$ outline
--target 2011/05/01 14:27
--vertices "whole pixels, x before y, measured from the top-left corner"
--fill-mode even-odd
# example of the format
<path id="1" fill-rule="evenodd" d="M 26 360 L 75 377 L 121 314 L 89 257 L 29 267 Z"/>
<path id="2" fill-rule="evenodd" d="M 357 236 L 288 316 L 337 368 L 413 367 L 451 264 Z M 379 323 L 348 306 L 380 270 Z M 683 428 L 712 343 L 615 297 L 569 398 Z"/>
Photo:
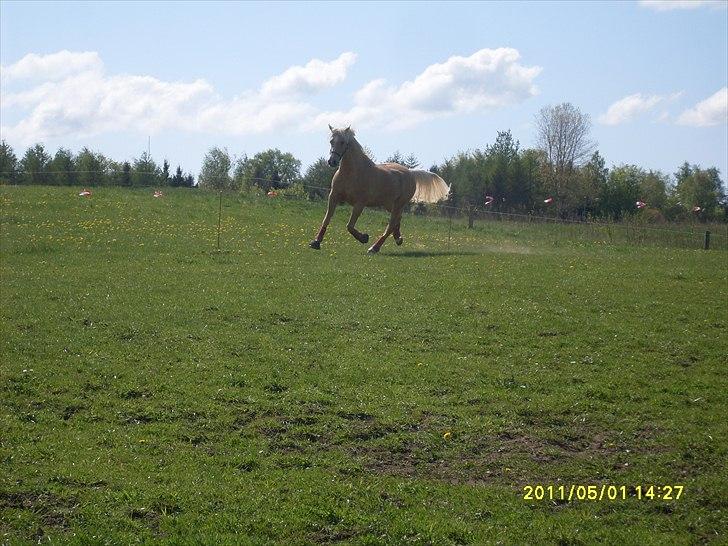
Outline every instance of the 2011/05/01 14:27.
<path id="1" fill-rule="evenodd" d="M 574 500 L 601 501 L 605 500 L 612 501 L 633 498 L 640 500 L 679 500 L 684 490 L 684 485 L 651 485 L 621 486 L 602 484 L 600 485 L 549 485 L 545 486 L 541 485 L 533 486 L 529 485 L 523 486 L 523 500 L 549 500 L 570 501 Z"/>

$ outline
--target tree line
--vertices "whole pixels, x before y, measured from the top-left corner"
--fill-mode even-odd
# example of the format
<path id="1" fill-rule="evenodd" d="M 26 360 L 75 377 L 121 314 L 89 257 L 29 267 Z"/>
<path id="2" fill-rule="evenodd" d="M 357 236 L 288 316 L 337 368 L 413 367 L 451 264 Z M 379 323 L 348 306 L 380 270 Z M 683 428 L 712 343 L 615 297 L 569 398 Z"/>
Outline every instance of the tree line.
<path id="1" fill-rule="evenodd" d="M 498 132 L 495 142 L 481 149 L 461 153 L 430 168 L 451 184 L 450 203 L 463 208 L 530 214 L 545 214 L 567 219 L 602 219 L 619 220 L 633 215 L 650 222 L 697 220 L 705 221 L 728 220 L 728 203 L 718 168 L 704 168 L 684 162 L 673 175 L 632 165 L 613 166 L 610 170 L 590 136 L 591 121 L 588 116 L 569 103 L 546 107 L 536 115 L 536 147 L 522 150 L 509 131 Z"/>
<path id="2" fill-rule="evenodd" d="M 566 219 L 608 219 L 618 221 L 628 217 L 636 217 L 651 222 L 696 220 L 703 221 L 728 220 L 728 202 L 719 170 L 683 162 L 672 175 L 634 165 L 608 166 L 590 136 L 591 123 L 588 115 L 568 103 L 543 108 L 536 116 L 536 147 L 523 149 L 508 130 L 498 132 L 494 141 L 481 148 L 458 153 L 428 168 L 442 177 L 452 187 L 446 205 L 471 212 L 486 211 L 554 216 Z M 180 166 L 171 177 L 167 160 L 160 168 L 146 152 L 131 162 L 116 162 L 85 148 L 75 156 L 61 147 L 52 158 L 40 143 L 30 148 L 18 161 L 11 148 L 3 141 L 0 150 L 0 182 L 24 184 L 148 186 L 153 185 L 192 186 L 195 182 L 192 175 L 183 173 Z M 334 171 L 322 156 L 301 173 L 302 162 L 289 153 L 272 148 L 251 156 L 233 157 L 225 148 L 213 147 L 205 155 L 197 181 L 200 188 L 234 191 L 260 191 L 283 190 L 313 199 L 327 197 Z M 397 151 L 382 162 L 396 162 L 411 168 L 422 168 L 417 158 Z M 373 152 L 365 146 L 365 152 L 376 162 Z"/>
<path id="3" fill-rule="evenodd" d="M 0 183 L 52 185 L 76 185 L 88 187 L 113 185 L 124 186 L 160 186 L 193 187 L 196 182 L 192 174 L 184 173 L 178 164 L 174 174 L 170 174 L 170 166 L 166 158 L 160 167 L 146 151 L 131 161 L 118 162 L 85 147 L 75 156 L 70 150 L 60 147 L 52 157 L 41 142 L 27 149 L 23 156 L 18 160 L 13 150 L 4 140 L 0 144 Z"/>
<path id="4" fill-rule="evenodd" d="M 535 148 L 522 149 L 509 130 L 498 132 L 494 142 L 482 148 L 459 153 L 438 164 L 430 166 L 429 170 L 440 175 L 452 188 L 446 205 L 472 212 L 485 211 L 555 216 L 565 219 L 607 219 L 616 221 L 635 216 L 649 222 L 698 220 L 703 221 L 728 220 L 728 203 L 718 168 L 704 168 L 684 161 L 673 175 L 632 165 L 608 166 L 590 136 L 590 119 L 570 103 L 542 108 L 536 119 L 537 135 Z M 199 179 L 200 187 L 246 191 L 256 188 L 265 191 L 287 187 L 311 198 L 322 198 L 327 196 L 334 170 L 322 156 L 301 174 L 301 162 L 292 155 L 276 149 L 233 160 L 225 149 L 213 148 L 205 156 Z M 397 151 L 382 162 L 398 162 L 410 168 L 417 168 L 421 165 L 414 155 L 405 155 Z M 368 156 L 377 161 L 370 149 L 364 148 Z"/>
<path id="5" fill-rule="evenodd" d="M 550 160 L 543 149 L 522 149 L 509 131 L 498 132 L 494 143 L 482 149 L 462 153 L 430 168 L 451 184 L 450 204 L 464 209 L 554 216 L 565 219 L 605 219 L 617 221 L 636 216 L 649 222 L 684 221 L 695 219 L 702 221 L 728 220 L 728 204 L 718 169 L 683 163 L 673 175 L 632 165 L 607 167 L 604 158 L 595 149 L 586 161 L 561 169 Z"/>

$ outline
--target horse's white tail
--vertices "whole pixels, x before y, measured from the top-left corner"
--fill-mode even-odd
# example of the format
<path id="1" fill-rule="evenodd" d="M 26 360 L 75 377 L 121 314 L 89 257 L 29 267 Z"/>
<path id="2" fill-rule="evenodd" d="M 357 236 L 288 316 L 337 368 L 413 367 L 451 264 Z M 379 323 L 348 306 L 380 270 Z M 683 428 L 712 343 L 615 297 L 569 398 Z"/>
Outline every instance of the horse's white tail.
<path id="1" fill-rule="evenodd" d="M 420 170 L 411 170 L 410 173 L 414 176 L 416 183 L 416 190 L 412 200 L 416 202 L 431 203 L 435 203 L 445 198 L 449 195 L 450 188 L 441 177 L 428 171 Z"/>

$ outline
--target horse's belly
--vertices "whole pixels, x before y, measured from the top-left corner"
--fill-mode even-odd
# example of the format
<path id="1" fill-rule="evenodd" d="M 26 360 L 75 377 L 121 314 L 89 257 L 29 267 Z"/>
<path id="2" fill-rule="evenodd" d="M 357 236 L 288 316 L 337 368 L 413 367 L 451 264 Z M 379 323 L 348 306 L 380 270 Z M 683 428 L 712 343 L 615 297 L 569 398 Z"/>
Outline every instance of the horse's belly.
<path id="1" fill-rule="evenodd" d="M 366 207 L 382 207 L 390 211 L 392 210 L 393 204 L 393 199 L 384 198 L 381 196 L 371 196 L 366 202 Z"/>

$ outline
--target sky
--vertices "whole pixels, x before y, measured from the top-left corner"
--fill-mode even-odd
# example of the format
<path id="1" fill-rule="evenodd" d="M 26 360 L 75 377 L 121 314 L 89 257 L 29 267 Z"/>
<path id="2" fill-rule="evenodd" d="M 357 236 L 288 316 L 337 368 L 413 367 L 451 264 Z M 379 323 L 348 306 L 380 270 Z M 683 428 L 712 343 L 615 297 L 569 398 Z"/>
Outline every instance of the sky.
<path id="1" fill-rule="evenodd" d="M 382 162 L 395 151 L 415 155 L 426 168 L 460 152 L 492 144 L 498 131 L 509 130 L 525 149 L 536 145 L 535 117 L 544 106 L 570 102 L 592 118 L 592 137 L 608 165 L 632 164 L 672 174 L 683 161 L 720 169 L 724 182 L 728 171 L 728 1 L 674 0 L 670 1 L 422 3 L 146 2 L 21 2 L 0 0 L 0 135 L 20 157 L 27 147 L 40 141 L 53 153 L 60 145 L 76 152 L 85 146 L 120 161 L 136 158 L 151 144 L 152 157 L 198 175 L 205 152 L 214 146 L 226 148 L 233 157 L 249 156 L 271 147 L 290 152 L 306 166 L 328 154 L 329 125 L 354 127 L 358 139 Z"/>

